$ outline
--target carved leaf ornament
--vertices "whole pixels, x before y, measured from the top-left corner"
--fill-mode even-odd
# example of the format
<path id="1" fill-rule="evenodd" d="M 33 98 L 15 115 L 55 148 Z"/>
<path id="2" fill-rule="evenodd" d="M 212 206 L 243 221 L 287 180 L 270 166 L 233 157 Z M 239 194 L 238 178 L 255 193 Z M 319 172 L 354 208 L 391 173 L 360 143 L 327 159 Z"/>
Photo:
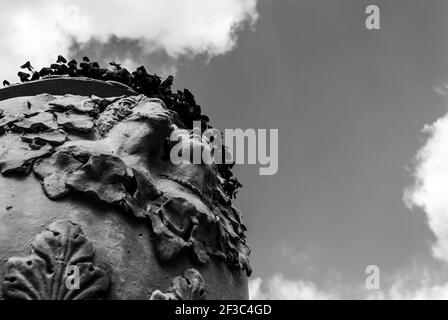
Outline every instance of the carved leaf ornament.
<path id="1" fill-rule="evenodd" d="M 109 277 L 104 270 L 93 264 L 94 250 L 92 245 L 85 237 L 79 225 L 66 220 L 53 223 L 44 231 L 37 235 L 32 245 L 32 254 L 26 257 L 14 257 L 7 260 L 5 267 L 5 276 L 3 286 L 3 294 L 5 299 L 33 300 L 67 300 L 96 299 L 104 297 L 107 293 L 110 285 Z M 76 286 L 73 274 L 76 270 L 79 275 Z"/>

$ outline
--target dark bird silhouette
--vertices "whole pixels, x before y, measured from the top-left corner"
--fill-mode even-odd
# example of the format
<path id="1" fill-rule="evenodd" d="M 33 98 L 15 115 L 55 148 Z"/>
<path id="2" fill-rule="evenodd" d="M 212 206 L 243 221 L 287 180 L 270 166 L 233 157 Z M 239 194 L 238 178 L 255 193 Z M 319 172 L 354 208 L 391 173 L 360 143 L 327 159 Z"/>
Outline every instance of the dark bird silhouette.
<path id="1" fill-rule="evenodd" d="M 52 72 L 53 72 L 51 68 L 45 67 L 43 68 L 39 71 L 39 75 L 42 77 L 44 77 L 52 74 Z"/>
<path id="2" fill-rule="evenodd" d="M 17 74 L 19 77 L 21 82 L 28 82 L 30 77 L 30 74 L 22 72 L 18 72 L 18 74 Z"/>
<path id="3" fill-rule="evenodd" d="M 204 123 L 208 123 L 210 121 L 209 117 L 205 115 L 201 115 L 201 121 L 206 122 Z"/>
<path id="4" fill-rule="evenodd" d="M 80 64 L 80 68 L 85 71 L 86 70 L 89 68 L 89 63 L 85 62 L 81 62 Z"/>
<path id="5" fill-rule="evenodd" d="M 62 66 L 58 64 L 52 64 L 51 63 L 50 68 L 57 71 L 61 70 L 61 68 Z"/>
<path id="6" fill-rule="evenodd" d="M 108 69 L 97 67 L 93 67 L 89 69 L 88 70 L 88 74 L 87 76 L 92 78 L 97 79 L 99 80 L 104 79 L 104 75 L 108 72 Z"/>
<path id="7" fill-rule="evenodd" d="M 76 65 L 73 64 L 69 65 L 68 69 L 68 75 L 72 77 L 76 77 L 78 74 L 78 69 Z"/>
<path id="8" fill-rule="evenodd" d="M 86 56 L 84 58 L 83 56 L 83 61 L 88 63 L 89 61 L 90 63 L 90 59 Z"/>
<path id="9" fill-rule="evenodd" d="M 171 88 L 172 84 L 173 86 L 174 77 L 171 75 L 169 75 L 161 84 L 160 86 L 164 88 Z"/>
<path id="10" fill-rule="evenodd" d="M 148 74 L 144 66 L 140 66 L 137 70 L 132 73 L 135 77 L 142 77 L 148 75 Z"/>
<path id="11" fill-rule="evenodd" d="M 132 83 L 132 76 L 127 69 L 123 68 L 115 70 L 109 70 L 104 74 L 102 78 L 107 81 L 108 80 L 119 82 L 130 86 Z"/>
<path id="12" fill-rule="evenodd" d="M 78 64 L 77 61 L 73 59 L 73 61 L 72 59 L 69 63 L 68 61 L 68 66 L 71 67 L 75 66 L 75 68 Z"/>
<path id="13" fill-rule="evenodd" d="M 67 65 L 63 64 L 59 66 L 61 66 L 62 67 L 58 70 L 58 74 L 61 75 L 65 75 L 69 74 L 69 67 Z"/>
<path id="14" fill-rule="evenodd" d="M 40 79 L 40 75 L 39 72 L 33 72 L 31 79 L 31 81 L 35 81 Z"/>
<path id="15" fill-rule="evenodd" d="M 196 105 L 196 102 L 194 96 L 188 89 L 184 89 L 184 94 L 186 102 L 191 105 Z"/>
<path id="16" fill-rule="evenodd" d="M 63 64 L 67 63 L 67 60 L 61 55 L 59 55 L 57 61 L 57 63 L 63 63 Z"/>
<path id="17" fill-rule="evenodd" d="M 120 70 L 122 69 L 121 64 L 114 62 L 113 62 L 108 63 L 116 69 L 114 70 Z"/>
<path id="18" fill-rule="evenodd" d="M 145 67 L 143 66 L 141 66 L 137 68 L 137 71 L 140 71 L 144 73 L 144 74 L 148 74 Z"/>
<path id="19" fill-rule="evenodd" d="M 4 87 L 9 86 L 10 86 L 10 83 L 6 80 L 3 81 L 3 86 L 6 86 Z"/>
<path id="20" fill-rule="evenodd" d="M 29 72 L 33 72 L 33 68 L 30 62 L 31 61 L 27 61 L 27 62 L 19 68 L 23 69 L 27 69 Z"/>

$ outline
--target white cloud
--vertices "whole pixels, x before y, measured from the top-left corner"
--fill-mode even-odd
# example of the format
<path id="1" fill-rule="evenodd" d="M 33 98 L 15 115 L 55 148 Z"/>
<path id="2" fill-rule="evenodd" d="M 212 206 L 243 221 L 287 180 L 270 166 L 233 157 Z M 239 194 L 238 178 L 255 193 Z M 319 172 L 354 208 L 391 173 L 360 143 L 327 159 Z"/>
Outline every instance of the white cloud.
<path id="1" fill-rule="evenodd" d="M 429 125 L 425 126 L 423 131 L 429 136 L 425 144 L 418 153 L 416 158 L 415 179 L 415 185 L 405 192 L 405 201 L 410 206 L 417 206 L 423 209 L 426 213 L 428 224 L 435 236 L 436 240 L 432 247 L 434 257 L 448 262 L 448 114 Z"/>
<path id="2" fill-rule="evenodd" d="M 249 296 L 251 300 L 299 300 L 346 299 L 375 300 L 418 300 L 437 299 L 444 300 L 448 299 L 448 266 L 445 262 L 435 261 L 429 261 L 425 258 L 421 257 L 413 259 L 409 266 L 402 268 L 395 273 L 389 276 L 381 275 L 381 290 L 368 290 L 365 286 L 365 278 L 360 278 L 358 283 L 343 281 L 335 281 L 333 276 L 331 282 L 321 280 L 330 278 L 328 274 L 320 277 L 319 284 L 309 280 L 299 279 L 288 279 L 283 274 L 278 274 L 271 277 L 264 281 L 260 278 L 254 278 L 249 281 Z"/>
<path id="3" fill-rule="evenodd" d="M 317 300 L 340 299 L 382 300 L 448 300 L 448 282 L 443 282 L 437 283 L 432 270 L 427 269 L 423 274 L 417 273 L 411 275 L 415 278 L 409 279 L 410 275 L 405 272 L 401 272 L 395 279 L 390 286 L 382 290 L 368 290 L 360 286 L 354 287 L 349 285 L 334 287 L 331 290 L 327 288 L 318 288 L 316 284 L 310 281 L 286 279 L 283 275 L 276 275 L 270 278 L 266 283 L 260 278 L 256 278 L 249 281 L 249 298 L 252 300 Z"/>
<path id="4" fill-rule="evenodd" d="M 333 299 L 336 297 L 332 294 L 319 290 L 315 284 L 310 281 L 286 279 L 283 275 L 279 274 L 269 279 L 265 285 L 260 277 L 250 280 L 249 285 L 249 296 L 251 300 L 314 300 Z"/>
<path id="5" fill-rule="evenodd" d="M 16 73 L 16 67 L 29 59 L 36 65 L 46 65 L 54 60 L 58 54 L 69 55 L 71 46 L 74 41 L 83 44 L 93 37 L 103 42 L 113 35 L 119 38 L 137 39 L 145 54 L 163 49 L 169 57 L 176 58 L 186 56 L 203 55 L 208 58 L 228 52 L 236 46 L 237 32 L 247 26 L 252 26 L 258 18 L 256 7 L 257 0 L 157 0 L 134 1 L 120 0 L 101 1 L 79 0 L 50 0 L 28 1 L 23 0 L 5 1 L 1 0 L 0 5 L 0 66 L 3 77 Z"/>
<path id="6" fill-rule="evenodd" d="M 426 141 L 417 154 L 415 160 L 415 167 L 413 172 L 414 180 L 414 185 L 407 189 L 404 194 L 404 201 L 410 208 L 419 207 L 425 212 L 429 228 L 435 236 L 435 241 L 432 245 L 432 254 L 439 263 L 439 267 L 429 266 L 421 263 L 408 270 L 398 272 L 386 296 L 391 299 L 448 299 L 448 249 L 448 113 L 433 123 L 425 126 L 422 131 L 426 136 Z M 446 105 L 447 99 L 447 84 L 443 83 L 433 89 L 442 96 Z"/>
<path id="7" fill-rule="evenodd" d="M 398 282 L 392 286 L 388 292 L 387 296 L 380 297 L 384 299 L 384 298 L 396 300 L 448 300 L 448 283 L 428 285 L 423 283 L 419 286 L 414 288 L 410 288 L 400 282 Z"/>
<path id="8" fill-rule="evenodd" d="M 393 275 L 390 280 L 390 284 L 383 294 L 381 298 L 386 299 L 402 300 L 404 299 L 409 300 L 448 299 L 448 267 L 444 261 L 427 261 L 420 259 L 412 261 L 414 262 L 407 268 L 400 270 Z"/>

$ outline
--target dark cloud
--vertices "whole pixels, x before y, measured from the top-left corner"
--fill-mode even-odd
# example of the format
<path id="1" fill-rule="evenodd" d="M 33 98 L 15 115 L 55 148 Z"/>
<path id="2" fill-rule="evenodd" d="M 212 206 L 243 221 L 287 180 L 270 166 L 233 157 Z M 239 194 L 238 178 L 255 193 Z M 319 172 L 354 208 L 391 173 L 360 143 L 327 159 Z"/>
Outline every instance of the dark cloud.
<path id="1" fill-rule="evenodd" d="M 74 40 L 69 49 L 69 57 L 77 59 L 87 56 L 105 66 L 112 62 L 122 63 L 126 68 L 133 69 L 138 66 L 145 65 L 146 69 L 151 73 L 156 73 L 163 76 L 176 72 L 179 61 L 168 55 L 164 49 L 158 48 L 154 45 L 154 50 L 148 53 L 147 44 L 143 45 L 139 39 L 125 38 L 120 38 L 116 36 L 111 36 L 105 41 L 96 38 L 92 38 L 85 43 L 81 43 Z"/>

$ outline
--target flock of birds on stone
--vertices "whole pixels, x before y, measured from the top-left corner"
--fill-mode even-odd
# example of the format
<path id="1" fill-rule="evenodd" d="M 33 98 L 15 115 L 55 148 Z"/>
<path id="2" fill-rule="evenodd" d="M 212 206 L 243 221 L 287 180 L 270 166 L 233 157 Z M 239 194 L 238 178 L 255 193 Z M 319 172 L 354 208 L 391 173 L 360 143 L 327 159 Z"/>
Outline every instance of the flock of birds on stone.
<path id="1" fill-rule="evenodd" d="M 119 63 L 110 62 L 110 68 L 102 68 L 98 62 L 91 61 L 88 57 L 83 57 L 81 64 L 74 60 L 69 61 L 60 54 L 55 63 L 43 68 L 39 72 L 35 70 L 29 61 L 22 65 L 17 75 L 22 83 L 39 80 L 46 77 L 56 76 L 84 77 L 106 81 L 114 81 L 127 85 L 137 92 L 147 96 L 161 99 L 169 109 L 176 112 L 188 128 L 192 129 L 194 121 L 201 121 L 202 129 L 211 128 L 208 124 L 209 120 L 207 116 L 201 114 L 201 107 L 197 104 L 193 95 L 189 90 L 185 89 L 173 93 L 171 88 L 173 84 L 174 79 L 171 75 L 164 79 L 155 74 L 149 74 L 143 65 L 131 74 L 127 69 L 122 67 Z M 231 171 L 233 164 L 218 164 L 217 169 L 224 180 L 222 187 L 224 192 L 231 198 L 235 198 L 238 190 L 242 185 L 233 175 Z M 5 79 L 2 86 L 10 86 L 9 82 Z"/>

